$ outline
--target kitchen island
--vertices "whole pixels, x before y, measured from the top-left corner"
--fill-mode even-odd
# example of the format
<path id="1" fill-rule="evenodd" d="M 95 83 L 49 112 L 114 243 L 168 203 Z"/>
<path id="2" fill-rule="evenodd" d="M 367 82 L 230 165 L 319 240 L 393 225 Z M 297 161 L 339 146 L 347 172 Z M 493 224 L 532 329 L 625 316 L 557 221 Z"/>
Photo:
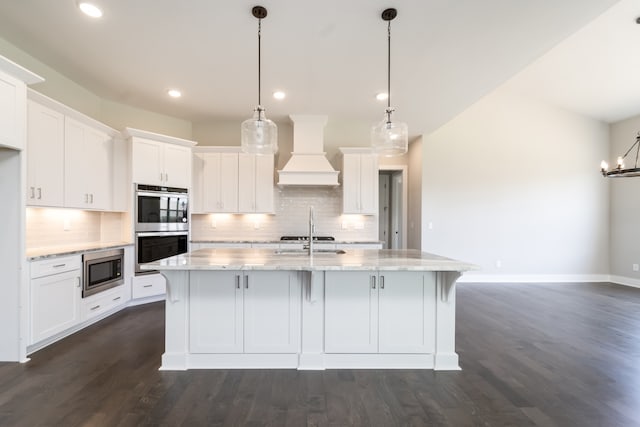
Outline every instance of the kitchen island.
<path id="1" fill-rule="evenodd" d="M 327 252 L 309 255 L 303 251 L 276 251 L 269 249 L 203 249 L 142 265 L 142 270 L 159 270 L 167 279 L 165 351 L 162 357 L 162 370 L 179 370 L 203 368 L 286 368 L 309 369 L 346 368 L 409 368 L 447 370 L 459 370 L 458 356 L 455 352 L 455 282 L 464 271 L 476 268 L 471 264 L 413 250 L 350 250 L 345 253 Z"/>

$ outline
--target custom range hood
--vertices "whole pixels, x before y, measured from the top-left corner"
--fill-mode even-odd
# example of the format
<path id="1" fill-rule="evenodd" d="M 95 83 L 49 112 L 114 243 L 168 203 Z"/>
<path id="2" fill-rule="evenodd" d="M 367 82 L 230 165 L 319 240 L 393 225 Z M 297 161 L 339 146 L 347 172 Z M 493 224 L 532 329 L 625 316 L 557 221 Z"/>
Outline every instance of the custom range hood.
<path id="1" fill-rule="evenodd" d="M 293 149 L 292 156 L 283 169 L 278 171 L 279 177 L 278 185 L 283 186 L 338 186 L 338 176 L 339 172 L 334 170 L 326 157 L 323 147 L 323 129 L 327 122 L 327 116 L 321 115 L 289 115 L 293 125 Z"/>

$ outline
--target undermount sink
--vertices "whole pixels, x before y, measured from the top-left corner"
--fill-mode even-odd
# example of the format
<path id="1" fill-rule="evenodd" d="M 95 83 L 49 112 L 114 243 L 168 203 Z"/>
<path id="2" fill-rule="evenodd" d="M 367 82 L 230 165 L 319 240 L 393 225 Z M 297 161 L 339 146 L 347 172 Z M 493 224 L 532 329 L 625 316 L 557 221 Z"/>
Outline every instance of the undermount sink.
<path id="1" fill-rule="evenodd" d="M 279 249 L 274 251 L 274 254 L 278 255 L 305 256 L 309 256 L 308 249 Z M 339 249 L 313 249 L 313 255 L 338 255 L 347 253 L 343 250 Z"/>

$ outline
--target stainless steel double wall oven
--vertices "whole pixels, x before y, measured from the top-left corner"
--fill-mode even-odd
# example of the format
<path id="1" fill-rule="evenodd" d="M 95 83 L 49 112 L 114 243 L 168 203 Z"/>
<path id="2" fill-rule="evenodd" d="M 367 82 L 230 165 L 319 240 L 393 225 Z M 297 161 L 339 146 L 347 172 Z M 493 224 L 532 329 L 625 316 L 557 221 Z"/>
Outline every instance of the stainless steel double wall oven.
<path id="1" fill-rule="evenodd" d="M 138 265 L 187 252 L 188 248 L 188 232 L 189 228 L 188 205 L 188 190 L 183 188 L 166 187 L 137 184 L 135 195 L 135 223 L 136 245 L 136 275 L 151 273 L 147 271 L 141 271 Z"/>

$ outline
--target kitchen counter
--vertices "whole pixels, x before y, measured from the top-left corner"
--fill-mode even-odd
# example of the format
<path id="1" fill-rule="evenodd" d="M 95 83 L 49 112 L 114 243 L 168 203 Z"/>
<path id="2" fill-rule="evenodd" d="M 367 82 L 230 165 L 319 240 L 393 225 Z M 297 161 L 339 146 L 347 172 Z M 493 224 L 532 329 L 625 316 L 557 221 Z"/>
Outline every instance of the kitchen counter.
<path id="1" fill-rule="evenodd" d="M 141 265 L 141 270 L 277 270 L 310 271 L 345 270 L 388 271 L 455 271 L 462 272 L 477 269 L 476 265 L 414 250 L 348 250 L 343 254 L 316 252 L 311 258 L 302 251 L 296 254 L 282 253 L 272 249 L 203 249 Z"/>
<path id="2" fill-rule="evenodd" d="M 260 244 L 300 244 L 305 243 L 305 241 L 291 240 L 281 240 L 279 239 L 271 240 L 203 240 L 197 239 L 199 240 L 191 240 L 190 243 L 203 244 L 211 243 L 216 244 L 253 244 L 251 243 Z M 333 240 L 335 241 L 327 240 L 317 241 L 318 244 L 382 244 L 385 242 L 379 241 L 375 241 L 367 240 L 369 241 L 346 240 Z"/>
<path id="3" fill-rule="evenodd" d="M 311 257 L 301 252 L 280 254 L 272 249 L 203 249 L 142 265 L 142 269 L 158 270 L 167 278 L 167 300 L 165 308 L 165 352 L 162 356 L 161 370 L 279 368 L 304 369 L 387 369 L 391 368 L 414 369 L 459 370 L 458 356 L 455 350 L 455 283 L 463 272 L 477 268 L 472 264 L 414 250 L 347 250 L 344 254 L 318 253 Z"/>
<path id="4" fill-rule="evenodd" d="M 27 261 L 34 261 L 61 256 L 80 254 L 93 251 L 110 249 L 128 246 L 132 246 L 134 243 L 121 241 L 119 242 L 99 242 L 69 245 L 28 249 L 26 252 Z"/>

